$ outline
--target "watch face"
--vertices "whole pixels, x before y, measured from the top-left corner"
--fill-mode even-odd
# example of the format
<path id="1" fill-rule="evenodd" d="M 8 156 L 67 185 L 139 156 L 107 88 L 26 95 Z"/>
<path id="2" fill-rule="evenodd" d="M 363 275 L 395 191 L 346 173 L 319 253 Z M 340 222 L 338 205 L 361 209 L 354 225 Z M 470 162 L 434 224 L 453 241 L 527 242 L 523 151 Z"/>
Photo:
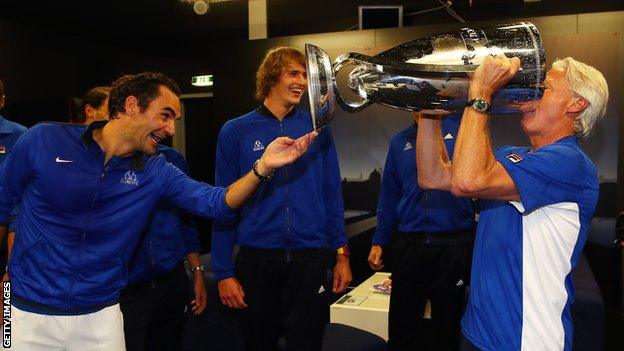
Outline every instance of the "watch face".
<path id="1" fill-rule="evenodd" d="M 476 99 L 473 105 L 474 108 L 478 111 L 484 112 L 488 110 L 489 108 L 489 104 L 487 101 L 480 99 Z"/>

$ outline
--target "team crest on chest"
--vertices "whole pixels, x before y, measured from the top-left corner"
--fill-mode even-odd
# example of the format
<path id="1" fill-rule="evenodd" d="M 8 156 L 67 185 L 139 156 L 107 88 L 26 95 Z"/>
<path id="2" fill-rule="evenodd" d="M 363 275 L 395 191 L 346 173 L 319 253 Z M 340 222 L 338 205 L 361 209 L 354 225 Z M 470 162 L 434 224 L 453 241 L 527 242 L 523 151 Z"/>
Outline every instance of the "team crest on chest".
<path id="1" fill-rule="evenodd" d="M 5 154 L 6 152 L 6 147 L 4 146 L 0 146 L 0 154 Z"/>
<path id="2" fill-rule="evenodd" d="M 122 184 L 135 185 L 135 186 L 138 185 L 138 180 L 136 175 L 134 171 L 129 170 L 129 171 L 126 172 L 122 178 L 121 181 Z"/>
<path id="3" fill-rule="evenodd" d="M 253 147 L 253 151 L 257 151 L 264 150 L 265 148 L 263 144 L 258 140 L 256 140 Z"/>

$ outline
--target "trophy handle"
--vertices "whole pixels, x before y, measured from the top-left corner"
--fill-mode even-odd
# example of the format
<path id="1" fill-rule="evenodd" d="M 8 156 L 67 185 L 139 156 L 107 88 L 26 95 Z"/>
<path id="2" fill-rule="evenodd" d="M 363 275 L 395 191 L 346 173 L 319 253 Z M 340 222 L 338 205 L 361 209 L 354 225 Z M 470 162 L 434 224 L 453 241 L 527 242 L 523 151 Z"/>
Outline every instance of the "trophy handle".
<path id="1" fill-rule="evenodd" d="M 339 71 L 345 66 L 353 64 L 366 66 L 368 69 L 373 67 L 367 62 L 362 60 L 354 56 L 362 56 L 362 55 L 351 53 L 339 55 L 332 67 L 334 73 L 333 77 L 333 85 L 335 94 L 335 98 L 341 108 L 346 111 L 352 113 L 357 112 L 362 110 L 372 103 L 367 99 L 362 98 L 358 101 L 348 101 L 342 97 L 337 86 L 336 77 Z M 366 93 L 360 90 L 362 86 L 354 82 L 349 82 L 349 86 L 354 89 L 358 89 L 359 95 L 366 95 Z"/>
<path id="2" fill-rule="evenodd" d="M 371 69 L 382 73 L 386 73 L 398 75 L 413 76 L 446 77 L 449 78 L 466 78 L 478 68 L 478 65 L 471 64 L 461 65 L 441 65 L 414 63 L 395 62 L 390 66 L 387 59 L 355 53 L 347 53 L 339 56 L 334 64 L 334 72 L 337 72 L 341 67 L 354 62 L 358 64 L 364 65 Z"/>

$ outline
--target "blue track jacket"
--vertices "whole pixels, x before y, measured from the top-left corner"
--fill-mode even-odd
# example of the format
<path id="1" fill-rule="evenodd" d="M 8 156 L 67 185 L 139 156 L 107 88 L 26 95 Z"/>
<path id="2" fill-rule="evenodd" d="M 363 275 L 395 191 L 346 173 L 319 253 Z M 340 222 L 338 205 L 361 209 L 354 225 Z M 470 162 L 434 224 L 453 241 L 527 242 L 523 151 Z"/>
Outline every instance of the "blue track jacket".
<path id="1" fill-rule="evenodd" d="M 346 244 L 347 240 L 344 229 L 344 212 L 337 155 L 330 131 L 326 126 L 306 152 L 294 163 L 276 170 L 273 179 L 262 185 L 242 209 L 237 220 L 224 222 L 219 220 L 214 223 L 212 241 L 212 266 L 218 280 L 233 277 L 232 253 L 234 245 L 263 249 L 294 249 L 330 247 L 334 249 Z M 313 130 L 310 113 L 294 109 L 280 121 L 264 106 L 255 110 L 225 123 L 219 135 L 216 159 L 216 184 L 227 184 L 249 172 L 254 162 L 260 158 L 266 146 L 277 137 L 286 136 L 297 138 Z"/>
<path id="2" fill-rule="evenodd" d="M 192 253 L 199 253 L 200 249 L 198 234 L 192 216 L 165 201 L 160 201 L 151 216 L 149 222 L 142 235 L 141 240 L 131 260 L 128 276 L 128 284 L 148 281 L 171 272 L 185 255 Z M 186 161 L 180 153 L 171 147 L 158 145 L 158 153 L 163 155 L 168 162 L 175 166 L 187 175 L 189 174 Z"/>
<path id="3" fill-rule="evenodd" d="M 94 312 L 108 305 L 117 303 L 120 291 L 127 283 L 127 266 L 130 258 L 155 206 L 159 200 L 165 200 L 196 215 L 221 219 L 234 217 L 235 213 L 225 203 L 225 189 L 192 180 L 161 156 L 151 157 L 137 153 L 128 157 L 113 157 L 104 165 L 104 153 L 92 137 L 93 129 L 103 127 L 107 122 L 93 122 L 88 128 L 78 125 L 55 123 L 41 123 L 24 133 L 5 162 L 5 166 L 0 174 L 0 221 L 4 221 L 14 204 L 22 203 L 17 225 L 17 235 L 9 265 L 12 276 L 12 303 L 19 308 L 31 312 L 58 315 L 73 315 Z"/>
<path id="4" fill-rule="evenodd" d="M 17 123 L 7 120 L 0 114 L 0 167 L 2 167 L 3 162 L 12 150 L 14 145 L 22 134 L 27 130 L 27 128 Z M 9 231 L 11 231 L 15 228 L 12 228 L 14 224 L 13 221 L 17 213 L 17 208 L 7 220 L 6 223 L 0 223 L 0 225 L 6 225 L 9 227 Z"/>
<path id="5" fill-rule="evenodd" d="M 395 135 L 391 141 L 384 169 L 377 211 L 377 227 L 372 239 L 372 245 L 383 245 L 387 244 L 395 230 L 406 233 L 413 232 L 421 232 L 434 234 L 470 231 L 474 229 L 474 212 L 471 199 L 454 197 L 449 191 L 423 190 L 418 186 L 415 154 L 416 140 L 416 126 L 411 126 Z M 442 135 L 451 159 L 459 125 L 460 118 L 456 116 L 443 118 Z"/>

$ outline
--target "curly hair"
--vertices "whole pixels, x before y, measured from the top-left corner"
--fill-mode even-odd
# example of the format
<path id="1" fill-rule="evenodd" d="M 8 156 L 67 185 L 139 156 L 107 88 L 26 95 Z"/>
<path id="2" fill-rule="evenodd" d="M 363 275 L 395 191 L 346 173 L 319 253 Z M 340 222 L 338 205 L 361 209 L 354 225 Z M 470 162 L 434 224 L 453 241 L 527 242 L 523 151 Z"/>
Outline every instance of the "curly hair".
<path id="1" fill-rule="evenodd" d="M 268 96 L 271 89 L 279 80 L 283 70 L 289 63 L 294 62 L 306 68 L 306 63 L 305 56 L 298 50 L 288 47 L 277 47 L 269 50 L 266 54 L 256 73 L 256 87 L 255 98 L 261 102 Z"/>
<path id="2" fill-rule="evenodd" d="M 113 119 L 118 117 L 120 113 L 125 112 L 125 101 L 130 96 L 135 96 L 138 101 L 139 110 L 142 112 L 147 108 L 150 102 L 159 96 L 159 90 L 161 85 L 171 90 L 178 97 L 182 94 L 177 84 L 170 78 L 161 73 L 153 72 L 144 72 L 136 75 L 125 75 L 114 81 L 111 87 L 108 104 L 109 110 L 109 118 Z"/>

